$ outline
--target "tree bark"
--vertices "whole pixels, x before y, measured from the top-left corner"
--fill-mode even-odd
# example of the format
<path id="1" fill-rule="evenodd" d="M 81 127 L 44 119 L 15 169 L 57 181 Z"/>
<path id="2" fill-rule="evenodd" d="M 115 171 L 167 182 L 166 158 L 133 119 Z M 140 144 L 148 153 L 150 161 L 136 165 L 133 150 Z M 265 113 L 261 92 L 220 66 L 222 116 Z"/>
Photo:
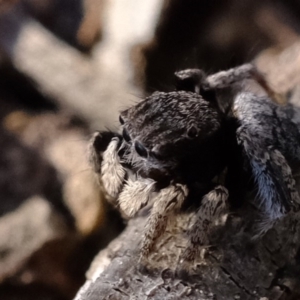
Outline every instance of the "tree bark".
<path id="1" fill-rule="evenodd" d="M 77 295 L 76 300 L 122 299 L 243 299 L 268 299 L 272 300 L 283 299 L 300 299 L 299 254 L 300 237 L 299 214 L 289 215 L 282 220 L 260 240 L 253 240 L 245 228 L 253 221 L 253 212 L 251 208 L 247 208 L 229 216 L 225 225 L 217 225 L 211 237 L 211 245 L 203 251 L 202 255 L 190 267 L 190 272 L 183 280 L 175 271 L 180 252 L 184 249 L 185 241 L 184 235 L 192 213 L 178 215 L 170 225 L 162 238 L 159 242 L 156 249 L 149 259 L 149 263 L 145 269 L 138 262 L 139 243 L 145 227 L 146 217 L 140 216 L 130 221 L 125 231 L 104 250 L 99 253 L 87 274 L 88 279 Z"/>

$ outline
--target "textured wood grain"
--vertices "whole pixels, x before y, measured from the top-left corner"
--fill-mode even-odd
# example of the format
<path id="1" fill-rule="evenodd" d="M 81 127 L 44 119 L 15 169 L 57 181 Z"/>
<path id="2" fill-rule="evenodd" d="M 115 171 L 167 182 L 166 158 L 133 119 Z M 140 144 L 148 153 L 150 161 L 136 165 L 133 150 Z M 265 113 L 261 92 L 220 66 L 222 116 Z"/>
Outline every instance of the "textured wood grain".
<path id="1" fill-rule="evenodd" d="M 183 279 L 175 273 L 178 257 L 185 244 L 184 232 L 188 223 L 189 215 L 183 215 L 178 218 L 175 225 L 169 227 L 150 259 L 147 271 L 140 269 L 137 261 L 140 238 L 145 224 L 145 217 L 140 217 L 130 221 L 126 230 L 104 250 L 96 257 L 88 273 L 88 280 L 77 295 L 76 300 L 123 299 L 259 299 L 266 297 L 273 300 L 280 299 L 299 299 L 299 273 L 297 266 L 297 254 L 300 243 L 299 238 L 299 216 L 289 216 L 268 233 L 261 241 L 252 241 L 249 235 L 241 229 L 245 219 L 251 220 L 251 208 L 248 212 L 244 211 L 235 216 L 230 217 L 225 227 L 221 226 L 216 228 L 211 241 L 211 247 L 206 250 L 202 258 L 198 258 L 195 264 L 191 265 L 191 275 Z"/>

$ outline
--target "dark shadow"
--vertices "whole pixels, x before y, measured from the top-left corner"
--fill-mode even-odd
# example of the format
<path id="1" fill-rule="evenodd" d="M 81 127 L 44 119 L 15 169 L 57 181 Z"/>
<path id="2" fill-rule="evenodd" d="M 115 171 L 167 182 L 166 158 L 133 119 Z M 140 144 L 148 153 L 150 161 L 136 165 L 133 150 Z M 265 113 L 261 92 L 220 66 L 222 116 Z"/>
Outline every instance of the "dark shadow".
<path id="1" fill-rule="evenodd" d="M 235 66 L 251 60 L 259 52 L 272 44 L 272 41 L 258 27 L 254 21 L 254 14 L 261 5 L 259 1 L 211 0 L 213 1 L 201 0 L 175 0 L 167 3 L 158 24 L 153 42 L 145 46 L 144 51 L 144 55 L 147 62 L 145 72 L 145 86 L 148 91 L 161 90 L 163 86 L 173 86 L 173 72 L 188 68 L 200 68 L 209 73 L 212 73 Z"/>

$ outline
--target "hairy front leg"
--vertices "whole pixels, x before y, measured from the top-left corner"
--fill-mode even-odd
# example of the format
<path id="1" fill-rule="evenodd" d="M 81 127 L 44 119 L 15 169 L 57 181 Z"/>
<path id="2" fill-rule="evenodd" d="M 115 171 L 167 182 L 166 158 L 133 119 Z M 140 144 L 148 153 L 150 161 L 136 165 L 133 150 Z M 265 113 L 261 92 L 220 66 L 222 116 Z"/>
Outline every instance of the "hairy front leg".
<path id="1" fill-rule="evenodd" d="M 141 261 L 142 263 L 146 261 L 154 246 L 156 242 L 166 229 L 167 224 L 169 215 L 173 213 L 181 207 L 188 194 L 188 190 L 187 187 L 181 184 L 174 184 L 176 185 L 171 185 L 161 190 L 153 200 L 154 202 L 152 210 L 148 220 L 146 226 L 142 242 L 141 253 Z"/>
<path id="2" fill-rule="evenodd" d="M 188 243 L 186 248 L 182 254 L 179 260 L 179 269 L 185 271 L 189 270 L 196 257 L 200 256 L 200 251 L 204 246 L 208 246 L 209 242 L 209 236 L 211 229 L 216 221 L 226 213 L 228 208 L 228 192 L 226 188 L 222 186 L 217 186 L 211 191 L 203 197 L 200 207 L 195 215 L 194 222 L 188 231 Z"/>
<path id="3" fill-rule="evenodd" d="M 254 179 L 258 189 L 258 197 L 255 198 L 257 205 L 261 211 L 261 219 L 257 224 L 255 230 L 255 237 L 261 236 L 273 226 L 275 222 L 286 214 L 291 210 L 297 210 L 299 203 L 299 195 L 297 191 L 291 169 L 287 161 L 280 151 L 272 146 L 265 146 L 263 137 L 254 134 L 244 126 L 243 126 L 238 129 L 237 134 L 239 144 L 243 147 L 244 154 L 248 160 L 251 168 Z"/>
<path id="4" fill-rule="evenodd" d="M 270 86 L 262 73 L 253 65 L 253 64 L 249 63 L 238 67 L 216 73 L 212 75 L 206 76 L 202 70 L 196 69 L 188 69 L 181 71 L 175 73 L 177 89 L 182 90 L 191 91 L 199 94 L 203 96 L 206 100 L 210 100 L 211 95 L 210 92 L 223 89 L 230 88 L 238 84 L 240 86 L 243 81 L 250 79 L 254 80 L 257 84 L 261 86 L 272 100 L 279 104 L 286 104 L 287 102 L 286 97 L 274 91 Z"/>

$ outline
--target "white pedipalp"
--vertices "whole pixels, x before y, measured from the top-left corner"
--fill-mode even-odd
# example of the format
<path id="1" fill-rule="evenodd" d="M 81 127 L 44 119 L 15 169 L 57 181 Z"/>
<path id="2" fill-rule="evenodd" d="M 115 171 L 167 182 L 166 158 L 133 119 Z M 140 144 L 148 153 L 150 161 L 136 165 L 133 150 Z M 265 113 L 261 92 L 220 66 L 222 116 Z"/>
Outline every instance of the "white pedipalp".
<path id="1" fill-rule="evenodd" d="M 143 207 L 148 203 L 151 198 L 154 187 L 156 182 L 150 179 L 143 179 L 139 177 L 136 181 L 131 178 L 129 178 L 124 186 L 122 191 L 119 196 L 118 201 L 120 207 L 123 212 L 129 217 L 133 216 Z"/>
<path id="2" fill-rule="evenodd" d="M 121 164 L 118 154 L 117 147 L 118 147 L 119 139 L 114 137 L 103 154 L 103 160 L 101 165 L 102 181 L 104 187 L 107 192 L 111 197 L 116 198 L 119 193 L 122 187 L 125 175 L 125 170 Z"/>

